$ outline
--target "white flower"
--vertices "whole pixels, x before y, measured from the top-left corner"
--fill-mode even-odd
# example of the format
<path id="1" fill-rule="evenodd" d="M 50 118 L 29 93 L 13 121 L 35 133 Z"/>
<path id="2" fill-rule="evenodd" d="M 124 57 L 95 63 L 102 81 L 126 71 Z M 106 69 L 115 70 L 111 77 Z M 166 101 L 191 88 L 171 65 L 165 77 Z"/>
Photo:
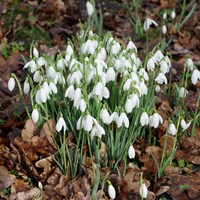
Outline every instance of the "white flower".
<path id="1" fill-rule="evenodd" d="M 66 52 L 68 56 L 69 54 L 70 58 L 71 56 L 74 52 L 72 46 L 71 45 L 67 45 Z"/>
<path id="2" fill-rule="evenodd" d="M 163 53 L 159 50 L 157 50 L 154 54 L 154 56 L 153 57 L 156 63 L 161 61 L 164 57 Z"/>
<path id="3" fill-rule="evenodd" d="M 158 85 L 156 85 L 155 89 L 156 93 L 159 93 L 161 90 L 160 86 Z"/>
<path id="4" fill-rule="evenodd" d="M 85 112 L 86 108 L 87 105 L 85 100 L 83 99 L 80 100 L 80 105 L 79 105 L 81 112 Z"/>
<path id="5" fill-rule="evenodd" d="M 120 114 L 119 118 L 122 118 L 122 122 L 123 122 L 125 127 L 128 128 L 129 126 L 129 120 L 126 114 L 126 112 L 125 114 L 124 112 Z"/>
<path id="6" fill-rule="evenodd" d="M 156 62 L 155 63 L 155 59 L 152 57 L 148 59 L 147 64 L 147 70 L 149 71 L 151 71 L 149 70 L 154 71 Z"/>
<path id="7" fill-rule="evenodd" d="M 93 118 L 93 120 L 95 124 L 92 129 L 90 133 L 92 140 L 94 136 L 98 136 L 100 138 L 103 136 L 101 135 L 105 135 L 105 130 L 102 128 L 104 127 L 102 127 L 98 124 L 97 120 Z"/>
<path id="8" fill-rule="evenodd" d="M 66 123 L 63 117 L 60 117 L 57 123 L 56 124 L 56 131 L 59 132 L 62 130 L 62 127 L 65 132 L 67 128 L 66 126 Z"/>
<path id="9" fill-rule="evenodd" d="M 165 20 L 167 17 L 167 13 L 165 11 L 163 14 L 163 19 Z"/>
<path id="10" fill-rule="evenodd" d="M 140 186 L 139 192 L 141 197 L 143 198 L 147 198 L 148 192 L 148 190 L 145 183 L 141 183 L 143 184 Z"/>
<path id="11" fill-rule="evenodd" d="M 91 2 L 87 1 L 86 5 L 86 9 L 89 16 L 91 16 L 94 12 L 94 8 Z"/>
<path id="12" fill-rule="evenodd" d="M 167 33 L 167 29 L 166 25 L 163 25 L 162 28 L 162 33 L 165 34 Z"/>
<path id="13" fill-rule="evenodd" d="M 38 182 L 38 186 L 40 190 L 43 190 L 43 186 L 41 182 Z"/>
<path id="14" fill-rule="evenodd" d="M 133 42 L 131 41 L 129 41 L 129 42 L 126 49 L 128 50 L 129 49 L 134 49 L 137 54 L 137 48 Z"/>
<path id="15" fill-rule="evenodd" d="M 168 128 L 168 133 L 174 136 L 175 134 L 176 136 L 177 130 L 174 124 L 172 123 L 171 122 Z"/>
<path id="16" fill-rule="evenodd" d="M 158 113 L 155 113 L 149 117 L 149 125 L 152 127 L 157 128 L 159 125 L 160 122 L 162 124 L 163 123 L 163 119 L 162 118 Z"/>
<path id="17" fill-rule="evenodd" d="M 180 98 L 185 98 L 188 92 L 184 87 L 181 87 L 179 90 L 179 94 Z"/>
<path id="18" fill-rule="evenodd" d="M 92 116 L 88 115 L 87 115 L 84 120 L 84 125 L 83 123 L 84 130 L 88 131 L 89 133 L 92 129 L 93 124 L 93 120 Z"/>
<path id="19" fill-rule="evenodd" d="M 200 79 L 200 71 L 196 69 L 195 69 L 192 74 L 191 79 L 192 84 L 195 85 Z"/>
<path id="20" fill-rule="evenodd" d="M 77 122 L 77 127 L 76 125 L 77 129 L 77 130 L 81 130 L 83 127 L 84 122 L 84 118 L 81 116 L 80 116 Z"/>
<path id="21" fill-rule="evenodd" d="M 37 122 L 39 118 L 39 113 L 37 109 L 35 109 L 37 108 L 33 109 L 31 116 L 32 119 L 34 123 L 38 123 Z"/>
<path id="22" fill-rule="evenodd" d="M 140 76 L 144 78 L 144 80 L 148 81 L 149 79 L 148 73 L 146 72 L 144 68 L 141 68 L 138 73 Z"/>
<path id="23" fill-rule="evenodd" d="M 106 60 L 107 55 L 106 51 L 104 47 L 102 47 L 98 53 L 96 58 L 104 61 Z"/>
<path id="24" fill-rule="evenodd" d="M 115 41 L 114 41 L 111 47 L 111 53 L 115 55 L 119 53 L 121 47 L 119 43 Z"/>
<path id="25" fill-rule="evenodd" d="M 33 55 L 36 59 L 37 58 L 39 57 L 39 53 L 37 49 L 37 48 L 34 47 L 33 50 Z"/>
<path id="26" fill-rule="evenodd" d="M 65 93 L 65 97 L 67 97 L 71 99 L 71 101 L 74 97 L 74 86 L 72 85 L 70 85 L 67 89 Z"/>
<path id="27" fill-rule="evenodd" d="M 143 95 L 147 95 L 148 91 L 148 89 L 144 81 L 143 81 L 139 83 L 140 94 Z"/>
<path id="28" fill-rule="evenodd" d="M 175 11 L 173 10 L 171 13 L 171 18 L 174 19 L 175 19 L 176 15 Z"/>
<path id="29" fill-rule="evenodd" d="M 166 58 L 162 59 L 160 63 L 161 71 L 163 74 L 169 73 L 169 70 L 170 66 L 169 66 L 167 61 L 164 59 Z"/>
<path id="30" fill-rule="evenodd" d="M 181 121 L 181 126 L 184 132 L 187 128 L 188 130 L 189 125 L 190 127 L 191 122 L 188 123 L 187 124 L 183 118 Z"/>
<path id="31" fill-rule="evenodd" d="M 41 103 L 45 103 L 47 100 L 46 92 L 45 92 L 44 88 L 40 88 L 36 93 L 36 103 L 40 104 Z"/>
<path id="32" fill-rule="evenodd" d="M 109 180 L 108 192 L 109 196 L 111 199 L 115 199 L 116 195 L 116 192 L 114 187 L 113 186 L 110 182 Z"/>
<path id="33" fill-rule="evenodd" d="M 113 81 L 115 81 L 115 72 L 113 67 L 112 67 L 108 68 L 108 69 L 106 73 L 106 82 Z"/>
<path id="34" fill-rule="evenodd" d="M 113 123 L 114 120 L 116 122 L 118 118 L 119 117 L 117 112 L 113 112 L 110 117 L 110 119 Z"/>
<path id="35" fill-rule="evenodd" d="M 152 24 L 155 24 L 153 25 L 158 26 L 158 24 L 153 20 L 149 18 L 146 18 L 145 22 L 144 20 L 144 26 L 143 27 L 146 32 L 148 30 Z"/>
<path id="36" fill-rule="evenodd" d="M 109 112 L 108 113 L 107 109 L 103 108 L 102 110 L 101 108 L 100 114 L 100 118 L 103 122 L 103 123 L 108 125 L 109 124 L 111 123 L 111 120 Z"/>
<path id="37" fill-rule="evenodd" d="M 30 90 L 30 85 L 28 81 L 29 80 L 25 80 L 23 89 L 24 93 L 25 94 L 29 94 Z"/>
<path id="38" fill-rule="evenodd" d="M 159 73 L 157 77 L 156 76 L 155 81 L 159 84 L 163 84 L 163 83 L 167 84 L 167 80 L 166 76 L 162 73 Z"/>
<path id="39" fill-rule="evenodd" d="M 65 64 L 63 59 L 62 58 L 58 60 L 56 65 L 58 69 L 64 70 Z"/>
<path id="40" fill-rule="evenodd" d="M 134 159 L 135 157 L 135 150 L 133 146 L 131 144 L 130 148 L 129 146 L 128 155 L 130 159 Z"/>
<path id="41" fill-rule="evenodd" d="M 56 86 L 53 82 L 50 82 L 49 87 L 49 92 L 51 95 L 53 91 L 54 94 L 57 94 L 58 90 Z"/>
<path id="42" fill-rule="evenodd" d="M 56 76 L 56 72 L 53 66 L 50 66 L 47 71 L 47 76 L 50 78 L 54 79 Z"/>
<path id="43" fill-rule="evenodd" d="M 125 91 L 129 90 L 132 82 L 132 80 L 130 78 L 126 80 L 123 86 L 123 91 Z"/>
<path id="44" fill-rule="evenodd" d="M 43 76 L 41 75 L 39 71 L 35 71 L 34 76 L 33 74 L 33 78 L 34 82 L 39 83 L 37 82 L 43 81 Z"/>
<path id="45" fill-rule="evenodd" d="M 46 96 L 47 99 L 50 99 L 49 93 L 50 95 L 50 88 L 47 82 L 45 82 L 47 81 L 43 82 L 42 88 L 44 89 Z"/>
<path id="46" fill-rule="evenodd" d="M 145 112 L 143 112 L 140 118 L 140 122 L 142 126 L 147 125 L 148 125 L 149 121 L 149 118 L 147 113 Z"/>
<path id="47" fill-rule="evenodd" d="M 132 93 L 131 98 L 127 99 L 126 103 L 125 104 L 125 110 L 127 113 L 131 113 L 134 108 L 137 107 L 138 109 L 139 105 L 139 98 L 137 94 L 133 94 Z"/>
<path id="48" fill-rule="evenodd" d="M 45 66 L 46 68 L 47 64 L 47 63 L 44 57 L 39 57 L 37 61 L 37 63 L 41 68 L 41 66 Z"/>
<path id="49" fill-rule="evenodd" d="M 93 89 L 92 93 L 94 94 L 92 95 L 97 95 L 100 101 L 102 101 L 103 97 L 104 98 L 108 99 L 110 95 L 110 93 L 107 87 L 105 86 L 100 82 L 98 82 Z"/>
<path id="50" fill-rule="evenodd" d="M 191 72 L 194 68 L 193 60 L 191 58 L 187 58 L 186 62 L 186 66 Z"/>
<path id="51" fill-rule="evenodd" d="M 11 77 L 8 82 L 8 88 L 10 92 L 13 91 L 13 90 L 15 86 L 15 79 L 12 77 Z"/>
<path id="52" fill-rule="evenodd" d="M 30 67 L 31 71 L 31 73 L 33 73 L 37 70 L 37 66 L 34 60 L 32 60 L 30 61 L 24 65 L 23 69 Z"/>

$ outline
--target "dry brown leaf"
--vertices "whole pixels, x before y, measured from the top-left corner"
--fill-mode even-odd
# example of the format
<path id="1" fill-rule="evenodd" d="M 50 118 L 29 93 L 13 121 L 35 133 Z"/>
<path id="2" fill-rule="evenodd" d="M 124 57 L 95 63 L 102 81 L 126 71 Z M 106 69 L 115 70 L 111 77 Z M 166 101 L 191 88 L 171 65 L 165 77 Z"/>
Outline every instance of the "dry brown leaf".
<path id="1" fill-rule="evenodd" d="M 16 196 L 17 200 L 30 200 L 34 199 L 35 200 L 39 200 L 40 198 L 40 190 L 38 188 L 34 188 L 32 189 L 24 192 L 20 192 L 16 194 Z"/>
<path id="2" fill-rule="evenodd" d="M 33 120 L 29 119 L 26 121 L 25 127 L 22 131 L 21 136 L 23 141 L 29 143 L 31 142 L 31 138 L 33 137 L 36 130 L 36 126 L 35 125 L 32 121 Z"/>
<path id="3" fill-rule="evenodd" d="M 0 190 L 3 190 L 7 188 L 12 185 L 15 181 L 15 176 L 14 176 L 10 174 L 9 175 L 7 168 L 3 166 L 0 166 Z"/>
<path id="4" fill-rule="evenodd" d="M 56 132 L 56 124 L 55 120 L 51 119 L 47 121 L 43 126 L 40 132 L 40 136 L 43 137 L 41 136 L 45 136 L 51 145 L 56 149 L 56 147 L 52 138 L 52 136 L 53 134 L 55 138 L 55 135 L 54 135 Z"/>
<path id="5" fill-rule="evenodd" d="M 168 191 L 170 187 L 168 186 L 161 186 L 157 192 L 156 191 L 156 196 L 161 196 L 159 195 L 163 194 Z"/>

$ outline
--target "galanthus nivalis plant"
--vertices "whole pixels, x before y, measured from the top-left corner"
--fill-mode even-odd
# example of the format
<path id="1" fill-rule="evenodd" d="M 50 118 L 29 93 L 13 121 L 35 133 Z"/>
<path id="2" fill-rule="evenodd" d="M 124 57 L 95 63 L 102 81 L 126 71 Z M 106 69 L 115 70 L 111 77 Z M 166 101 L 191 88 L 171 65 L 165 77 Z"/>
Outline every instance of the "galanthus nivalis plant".
<path id="1" fill-rule="evenodd" d="M 85 156 L 90 156 L 98 162 L 99 166 L 108 166 L 113 169 L 117 169 L 120 160 L 131 159 L 135 158 L 134 142 L 138 138 L 151 137 L 146 134 L 146 126 L 150 129 L 158 128 L 159 125 L 163 123 L 163 118 L 155 109 L 155 93 L 161 91 L 162 85 L 168 83 L 167 76 L 171 67 L 171 62 L 168 56 L 163 54 L 158 48 L 147 54 L 144 62 L 139 58 L 136 45 L 130 40 L 125 44 L 121 44 L 116 40 L 110 32 L 101 37 L 91 31 L 78 35 L 79 47 L 73 46 L 72 42 L 69 42 L 66 51 L 62 52 L 54 58 L 43 55 L 34 47 L 32 50 L 31 60 L 25 64 L 24 68 L 28 70 L 28 74 L 24 82 L 23 93 L 30 96 L 33 109 L 31 116 L 33 122 L 40 126 L 50 119 L 54 119 L 56 125 L 55 129 L 57 134 L 52 135 L 60 156 L 61 162 L 57 162 L 62 172 L 66 174 L 66 167 L 69 166 L 73 177 L 77 176 L 78 170 L 78 165 L 84 161 Z M 106 151 L 104 161 L 100 163 L 99 156 L 99 151 L 102 140 L 106 146 Z M 71 132 L 76 143 L 76 148 L 67 146 L 66 141 L 69 132 Z M 11 75 L 8 85 L 8 88 L 11 92 L 15 86 L 15 79 L 19 83 L 15 75 Z M 178 132 L 170 124 L 169 131 L 170 134 L 174 135 Z M 187 129 L 189 125 L 182 119 L 181 124 L 183 130 Z M 146 190 L 144 185 L 140 185 L 143 197 L 146 197 Z M 145 28 L 148 29 L 151 23 L 157 24 L 149 19 L 146 22 Z M 192 80 L 196 81 L 200 77 L 193 75 Z M 84 146 L 87 146 L 88 151 L 83 150 Z M 180 96 L 184 96 L 182 90 Z M 55 137 L 61 138 L 58 141 Z M 87 9 L 91 9 L 90 4 Z M 192 63 L 188 61 L 190 67 Z M 69 159 L 66 159 L 66 153 Z"/>

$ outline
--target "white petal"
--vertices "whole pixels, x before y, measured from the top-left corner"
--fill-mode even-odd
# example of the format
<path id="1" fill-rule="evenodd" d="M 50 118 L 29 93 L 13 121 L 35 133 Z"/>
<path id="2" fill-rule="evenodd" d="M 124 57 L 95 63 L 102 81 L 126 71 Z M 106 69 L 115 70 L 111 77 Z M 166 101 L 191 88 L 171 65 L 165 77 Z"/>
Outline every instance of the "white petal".
<path id="1" fill-rule="evenodd" d="M 23 89 L 24 93 L 25 94 L 29 94 L 30 90 L 30 85 L 28 81 L 26 80 L 25 80 Z"/>
<path id="2" fill-rule="evenodd" d="M 91 116 L 89 115 L 88 114 L 85 118 L 83 127 L 84 127 L 85 130 L 89 132 L 91 131 L 93 124 L 93 120 Z"/>
<path id="3" fill-rule="evenodd" d="M 33 50 L 33 55 L 36 59 L 37 58 L 39 57 L 39 53 L 37 49 L 34 47 Z"/>
<path id="4" fill-rule="evenodd" d="M 128 155 L 130 159 L 134 159 L 135 157 L 135 150 L 133 146 L 131 144 L 130 148 L 129 146 Z"/>
<path id="5" fill-rule="evenodd" d="M 172 123 L 171 123 L 168 128 L 168 133 L 174 136 L 175 134 L 176 136 L 177 130 L 174 124 Z"/>
<path id="6" fill-rule="evenodd" d="M 116 192 L 114 187 L 112 186 L 114 185 L 109 185 L 108 188 L 108 192 L 109 196 L 111 199 L 115 199 L 116 195 Z"/>
<path id="7" fill-rule="evenodd" d="M 139 191 L 140 195 L 142 198 L 146 198 L 148 194 L 148 190 L 145 183 L 144 183 L 140 186 L 140 190 Z"/>
<path id="8" fill-rule="evenodd" d="M 37 122 L 39 118 L 39 113 L 37 109 L 33 109 L 31 116 L 32 119 L 34 123 L 38 123 Z"/>
<path id="9" fill-rule="evenodd" d="M 13 91 L 13 90 L 15 86 L 15 79 L 12 77 L 11 77 L 8 82 L 8 88 L 10 92 Z"/>

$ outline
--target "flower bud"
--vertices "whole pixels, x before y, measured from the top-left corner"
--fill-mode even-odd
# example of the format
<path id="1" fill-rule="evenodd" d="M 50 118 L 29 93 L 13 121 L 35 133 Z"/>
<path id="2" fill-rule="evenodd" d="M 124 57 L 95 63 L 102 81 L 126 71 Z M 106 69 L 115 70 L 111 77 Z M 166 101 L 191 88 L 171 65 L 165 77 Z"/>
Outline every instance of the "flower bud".
<path id="1" fill-rule="evenodd" d="M 38 123 L 37 122 L 39 118 L 39 113 L 37 109 L 35 109 L 37 108 L 33 109 L 31 116 L 32 119 L 34 123 Z"/>
<path id="2" fill-rule="evenodd" d="M 190 125 L 191 123 L 192 122 L 186 123 L 184 119 L 183 118 L 181 121 L 181 126 L 184 132 Z"/>
<path id="3" fill-rule="evenodd" d="M 133 146 L 131 144 L 130 148 L 129 146 L 128 155 L 130 159 L 134 159 L 135 157 L 135 150 Z"/>
<path id="4" fill-rule="evenodd" d="M 173 10 L 171 13 L 171 18 L 174 19 L 175 19 L 176 15 L 175 11 Z"/>
<path id="5" fill-rule="evenodd" d="M 23 89 L 24 93 L 25 94 L 29 94 L 30 90 L 30 85 L 28 81 L 29 80 L 25 80 Z"/>
<path id="6" fill-rule="evenodd" d="M 145 183 L 143 183 L 140 187 L 140 188 L 139 192 L 141 197 L 143 198 L 147 198 L 148 192 L 148 190 Z"/>
<path id="7" fill-rule="evenodd" d="M 175 134 L 176 136 L 177 130 L 174 124 L 172 123 L 171 123 L 168 128 L 168 133 L 174 136 Z"/>
<path id="8" fill-rule="evenodd" d="M 109 186 L 108 187 L 108 192 L 109 196 L 111 199 L 115 199 L 116 195 L 116 193 L 115 189 L 111 183 L 112 182 L 108 181 Z"/>
<path id="9" fill-rule="evenodd" d="M 162 28 L 162 33 L 165 34 L 167 33 L 167 29 L 166 25 L 163 25 Z"/>
<path id="10" fill-rule="evenodd" d="M 91 2 L 87 1 L 86 6 L 87 12 L 90 17 L 94 12 L 94 8 Z"/>
<path id="11" fill-rule="evenodd" d="M 10 92 L 13 91 L 13 90 L 15 86 L 15 79 L 12 77 L 11 77 L 8 82 L 8 88 Z"/>
<path id="12" fill-rule="evenodd" d="M 37 49 L 37 48 L 34 47 L 33 50 L 33 55 L 36 59 L 37 58 L 39 57 L 39 53 Z"/>
<path id="13" fill-rule="evenodd" d="M 149 121 L 149 118 L 147 113 L 145 112 L 143 112 L 140 118 L 140 122 L 142 126 L 147 125 L 148 125 Z"/>
<path id="14" fill-rule="evenodd" d="M 66 123 L 63 117 L 60 117 L 56 125 L 56 131 L 59 132 L 62 130 L 62 127 L 64 131 L 66 131 L 66 127 L 67 129 L 66 124 Z"/>

